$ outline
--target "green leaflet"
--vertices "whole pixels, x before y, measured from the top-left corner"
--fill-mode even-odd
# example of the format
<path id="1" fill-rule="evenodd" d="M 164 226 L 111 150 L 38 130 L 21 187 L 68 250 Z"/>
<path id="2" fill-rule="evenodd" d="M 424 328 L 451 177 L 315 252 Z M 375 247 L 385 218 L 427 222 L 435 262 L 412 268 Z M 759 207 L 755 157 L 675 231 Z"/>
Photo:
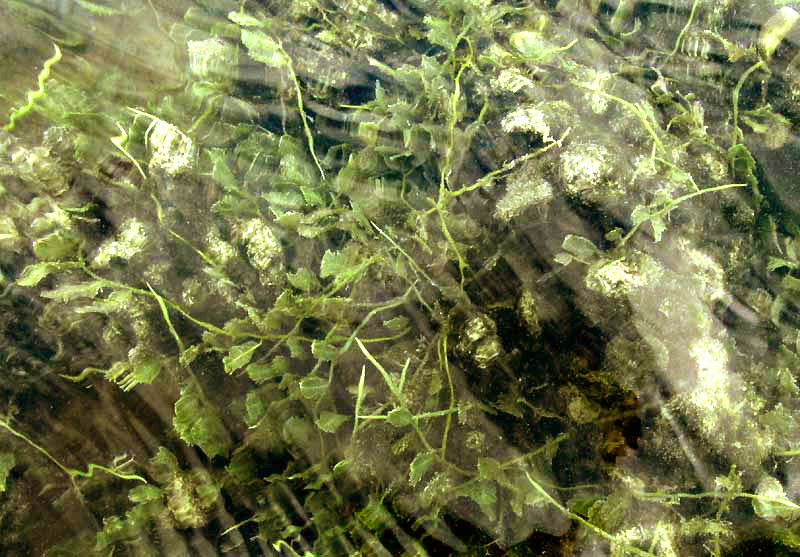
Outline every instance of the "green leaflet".
<path id="1" fill-rule="evenodd" d="M 42 280 L 51 274 L 58 271 L 76 267 L 78 263 L 64 262 L 39 262 L 41 263 L 32 264 L 25 267 L 16 282 L 19 286 L 26 287 L 31 287 L 35 286 Z"/>
<path id="2" fill-rule="evenodd" d="M 273 309 L 295 317 L 301 318 L 305 317 L 307 312 L 312 305 L 312 300 L 302 296 L 293 294 L 289 288 L 279 295 L 274 304 Z"/>
<path id="3" fill-rule="evenodd" d="M 323 431 L 330 433 L 334 433 L 345 423 L 352 418 L 349 416 L 335 413 L 327 411 L 323 411 L 315 422 L 316 425 Z"/>
<path id="4" fill-rule="evenodd" d="M 290 61 L 280 45 L 265 33 L 260 31 L 253 31 L 246 29 L 242 29 L 241 34 L 242 41 L 247 48 L 251 57 L 255 60 L 276 68 L 283 68 L 288 66 Z"/>
<path id="5" fill-rule="evenodd" d="M 520 31 L 512 34 L 509 38 L 509 42 L 524 58 L 535 61 L 547 62 L 550 56 L 559 50 L 557 46 L 551 42 L 541 33 L 534 31 Z"/>
<path id="6" fill-rule="evenodd" d="M 297 446 L 301 448 L 308 448 L 312 442 L 316 439 L 316 435 L 312 422 L 304 418 L 292 416 L 284 423 L 282 430 L 283 437 L 286 442 Z"/>
<path id="7" fill-rule="evenodd" d="M 284 135 L 280 139 L 278 146 L 278 156 L 281 158 L 278 166 L 278 172 L 282 179 L 281 182 L 301 187 L 315 184 L 317 180 L 316 172 L 313 166 L 306 156 L 304 148 L 300 142 L 288 135 Z"/>
<path id="8" fill-rule="evenodd" d="M 191 382 L 181 389 L 181 396 L 175 404 L 175 413 L 173 425 L 180 438 L 190 445 L 196 445 L 207 454 L 209 458 L 227 453 L 231 446 L 231 439 L 214 406 L 207 403 L 195 382 Z"/>
<path id="9" fill-rule="evenodd" d="M 557 254 L 555 257 L 556 262 L 566 265 L 575 260 L 585 264 L 591 263 L 602 252 L 588 239 L 579 235 L 568 234 L 563 241 L 561 247 L 564 251 Z"/>
<path id="10" fill-rule="evenodd" d="M 49 291 L 42 292 L 41 296 L 59 301 L 62 303 L 68 303 L 78 298 L 95 298 L 101 289 L 113 286 L 109 281 L 101 280 L 95 280 L 85 283 L 67 284 Z"/>
<path id="11" fill-rule="evenodd" d="M 793 261 L 788 261 L 784 259 L 773 256 L 769 256 L 766 267 L 767 271 L 774 271 L 781 268 L 796 269 L 798 266 L 797 262 Z"/>
<path id="12" fill-rule="evenodd" d="M 324 278 L 333 277 L 335 286 L 339 287 L 357 280 L 372 261 L 364 256 L 353 242 L 345 248 L 339 251 L 326 250 L 322 258 L 320 265 L 320 277 Z"/>
<path id="13" fill-rule="evenodd" d="M 38 259 L 48 261 L 57 261 L 74 257 L 77 253 L 78 248 L 80 244 L 80 239 L 77 235 L 63 231 L 55 231 L 35 241 L 33 245 L 34 253 Z"/>
<path id="14" fill-rule="evenodd" d="M 225 372 L 229 374 L 240 369 L 248 364 L 252 358 L 255 351 L 261 344 L 261 342 L 253 341 L 249 341 L 245 343 L 231 347 L 228 354 L 223 359 L 223 364 Z"/>
<path id="15" fill-rule="evenodd" d="M 306 399 L 316 401 L 323 399 L 327 395 L 328 387 L 328 382 L 321 377 L 314 375 L 310 375 L 300 380 L 299 384 L 300 394 Z"/>
<path id="16" fill-rule="evenodd" d="M 648 206 L 638 206 L 631 212 L 631 218 L 633 226 L 637 226 L 645 222 L 650 221 L 653 231 L 654 240 L 657 242 L 661 240 L 662 234 L 666 229 L 666 224 L 662 216 L 657 213 L 652 211 Z"/>
<path id="17" fill-rule="evenodd" d="M 304 197 L 300 192 L 294 191 L 290 191 L 276 192 L 267 192 L 262 197 L 272 206 L 273 206 L 285 209 L 300 209 L 304 207 L 305 203 Z"/>
<path id="18" fill-rule="evenodd" d="M 303 359 L 307 357 L 308 353 L 305 342 L 299 338 L 292 336 L 287 339 L 286 343 L 289 348 L 291 357 L 297 359 Z"/>
<path id="19" fill-rule="evenodd" d="M 391 330 L 397 331 L 402 330 L 408 326 L 410 320 L 406 316 L 400 315 L 402 316 L 397 316 L 383 322 L 383 325 L 387 328 Z"/>
<path id="20" fill-rule="evenodd" d="M 60 375 L 71 381 L 78 382 L 82 381 L 92 373 L 96 372 L 100 372 L 104 374 L 107 380 L 117 383 L 123 391 L 128 391 L 140 384 L 151 384 L 159 374 L 161 370 L 162 364 L 160 360 L 156 358 L 143 358 L 135 362 L 123 361 L 117 361 L 107 370 L 101 370 L 90 367 L 85 368 L 78 376 Z"/>
<path id="21" fill-rule="evenodd" d="M 320 269 L 320 275 L 322 278 L 333 277 L 347 272 L 350 268 L 353 261 L 351 257 L 349 257 L 347 253 L 327 250 L 322 258 Z"/>
<path id="22" fill-rule="evenodd" d="M 198 528 L 204 526 L 208 520 L 208 512 L 215 505 L 219 495 L 219 487 L 215 485 L 207 471 L 201 468 L 195 468 L 188 472 L 181 469 L 176 457 L 167 449 L 162 446 L 150 462 L 150 469 L 153 476 L 161 486 L 161 490 L 163 504 L 169 511 L 179 528 Z M 137 492 L 135 496 L 152 502 L 157 494 L 152 490 L 147 492 Z"/>
<path id="23" fill-rule="evenodd" d="M 758 180 L 755 175 L 756 163 L 747 147 L 742 144 L 736 144 L 728 149 L 727 156 L 733 172 L 735 176 L 744 180 L 748 185 L 758 188 Z"/>
<path id="24" fill-rule="evenodd" d="M 427 35 L 429 41 L 434 44 L 437 44 L 452 52 L 456 49 L 458 41 L 458 37 L 452 28 L 449 21 L 428 15 L 424 17 L 424 22 L 429 28 Z"/>
<path id="25" fill-rule="evenodd" d="M 312 353 L 318 359 L 329 361 L 334 361 L 338 356 L 338 348 L 335 346 L 323 340 L 314 340 L 311 347 Z"/>
<path id="26" fill-rule="evenodd" d="M 130 489 L 128 493 L 128 498 L 135 503 L 143 503 L 159 499 L 162 495 L 162 489 L 153 485 L 142 485 Z"/>
<path id="27" fill-rule="evenodd" d="M 478 465 L 479 477 L 486 480 L 494 480 L 500 482 L 505 482 L 505 474 L 499 462 L 493 458 L 488 457 L 478 458 Z"/>
<path id="28" fill-rule="evenodd" d="M 396 408 L 390 411 L 387 416 L 387 421 L 392 425 L 396 427 L 403 427 L 413 424 L 414 418 L 410 411 L 404 407 L 399 408 Z"/>
<path id="29" fill-rule="evenodd" d="M 623 522 L 626 514 L 632 502 L 631 498 L 622 494 L 615 492 L 606 498 L 601 499 L 594 503 L 587 514 L 591 522 L 608 531 L 612 531 L 618 528 Z"/>
<path id="30" fill-rule="evenodd" d="M 246 371 L 248 377 L 255 382 L 262 382 L 282 375 L 288 372 L 290 367 L 288 358 L 282 356 L 276 356 L 268 363 L 252 363 L 247 366 Z"/>
<path id="31" fill-rule="evenodd" d="M 212 163 L 212 170 L 211 174 L 212 178 L 222 185 L 227 192 L 233 192 L 240 193 L 240 189 L 239 181 L 229 167 L 227 160 L 227 153 L 224 149 L 215 148 L 204 150 L 209 157 Z"/>
<path id="32" fill-rule="evenodd" d="M 77 306 L 73 309 L 77 313 L 102 313 L 110 315 L 116 312 L 126 312 L 130 310 L 134 301 L 134 295 L 132 291 L 128 290 L 114 290 L 111 294 L 104 298 L 96 298 L 83 305 Z"/>
<path id="33" fill-rule="evenodd" d="M 494 482 L 486 480 L 476 480 L 462 484 L 457 490 L 458 495 L 471 499 L 478 504 L 482 512 L 493 522 L 496 518 L 497 488 Z"/>
<path id="34" fill-rule="evenodd" d="M 394 518 L 380 501 L 371 497 L 369 503 L 356 514 L 357 519 L 367 528 L 371 531 L 379 535 L 387 528 L 391 526 L 394 522 Z"/>
<path id="35" fill-rule="evenodd" d="M 75 2 L 88 11 L 95 15 L 109 17 L 109 16 L 126 15 L 131 15 L 125 10 L 116 9 L 86 0 L 75 0 Z"/>
<path id="36" fill-rule="evenodd" d="M 268 401 L 261 397 L 259 391 L 251 391 L 247 393 L 245 403 L 245 423 L 250 427 L 254 427 L 267 412 Z"/>
<path id="37" fill-rule="evenodd" d="M 16 459 L 14 454 L 10 452 L 0 453 L 0 494 L 6 490 L 6 482 L 9 474 L 16 464 Z"/>
<path id="38" fill-rule="evenodd" d="M 318 207 L 324 205 L 325 203 L 324 195 L 321 190 L 302 183 L 299 187 L 306 205 L 313 207 Z"/>
<path id="39" fill-rule="evenodd" d="M 422 451 L 415 456 L 410 465 L 409 472 L 409 482 L 412 487 L 417 485 L 422 478 L 431 467 L 434 459 L 434 452 L 430 451 Z"/>
<path id="40" fill-rule="evenodd" d="M 287 273 L 287 279 L 292 286 L 302 291 L 307 293 L 318 288 L 319 286 L 319 282 L 316 276 L 311 271 L 306 268 L 302 268 L 293 273 Z"/>
<path id="41" fill-rule="evenodd" d="M 800 516 L 800 506 L 788 499 L 782 485 L 777 479 L 768 476 L 762 479 L 757 486 L 755 496 L 753 499 L 753 508 L 756 514 L 761 518 L 770 519 L 782 518 L 790 521 L 795 519 Z"/>
<path id="42" fill-rule="evenodd" d="M 260 20 L 255 17 L 241 11 L 239 12 L 230 12 L 228 15 L 228 19 L 241 26 L 264 27 L 264 22 Z"/>

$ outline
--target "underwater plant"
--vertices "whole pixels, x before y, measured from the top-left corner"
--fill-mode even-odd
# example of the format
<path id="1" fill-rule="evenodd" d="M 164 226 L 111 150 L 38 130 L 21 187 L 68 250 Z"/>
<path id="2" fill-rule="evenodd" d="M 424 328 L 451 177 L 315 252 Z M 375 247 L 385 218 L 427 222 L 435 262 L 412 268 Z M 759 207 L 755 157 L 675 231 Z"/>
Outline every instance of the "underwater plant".
<path id="1" fill-rule="evenodd" d="M 8 554 L 85 555 L 156 554 L 363 555 L 472 554 L 737 555 L 763 546 L 776 553 L 798 549 L 798 413 L 797 224 L 790 184 L 767 172 L 791 149 L 796 107 L 792 8 L 769 5 L 763 20 L 739 24 L 750 8 L 695 0 L 689 4 L 468 1 L 241 2 L 205 0 L 174 4 L 6 2 L 21 45 L 41 54 L 25 85 L 4 81 L 2 100 L 11 115 L 0 137 L 0 252 L 3 376 L 0 433 L 1 548 Z"/>

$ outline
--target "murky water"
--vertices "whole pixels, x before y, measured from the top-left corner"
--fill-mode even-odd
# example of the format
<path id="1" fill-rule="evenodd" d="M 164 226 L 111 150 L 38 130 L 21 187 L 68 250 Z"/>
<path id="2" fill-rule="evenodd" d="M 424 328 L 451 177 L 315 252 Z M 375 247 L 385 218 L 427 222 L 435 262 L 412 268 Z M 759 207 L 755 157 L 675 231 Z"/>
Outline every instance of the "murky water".
<path id="1" fill-rule="evenodd" d="M 800 338 L 795 126 L 800 110 L 797 8 L 773 2 L 421 2 L 379 1 L 309 2 L 9 1 L 2 2 L 0 117 L 0 324 L 0 554 L 9 555 L 787 555 L 797 552 Z"/>

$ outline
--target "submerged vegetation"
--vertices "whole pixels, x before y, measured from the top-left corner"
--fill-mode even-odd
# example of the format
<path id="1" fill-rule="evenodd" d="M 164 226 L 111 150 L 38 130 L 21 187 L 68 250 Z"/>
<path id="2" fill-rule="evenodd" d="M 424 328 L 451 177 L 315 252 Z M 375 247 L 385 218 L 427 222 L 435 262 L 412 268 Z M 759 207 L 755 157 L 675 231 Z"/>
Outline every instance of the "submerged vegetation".
<path id="1" fill-rule="evenodd" d="M 443 0 L 433 3 L 371 0 L 244 2 L 213 0 L 169 4 L 90 1 L 72 3 L 7 0 L 2 15 L 20 39 L 9 59 L 39 56 L 39 74 L 15 73 L 0 94 L 8 119 L 0 136 L 0 263 L 3 315 L 0 439 L 1 545 L 4 554 L 91 555 L 518 555 L 737 555 L 756 550 L 800 552 L 800 448 L 798 216 L 791 164 L 800 95 L 794 9 L 770 4 L 750 8 L 700 0 L 684 4 Z"/>

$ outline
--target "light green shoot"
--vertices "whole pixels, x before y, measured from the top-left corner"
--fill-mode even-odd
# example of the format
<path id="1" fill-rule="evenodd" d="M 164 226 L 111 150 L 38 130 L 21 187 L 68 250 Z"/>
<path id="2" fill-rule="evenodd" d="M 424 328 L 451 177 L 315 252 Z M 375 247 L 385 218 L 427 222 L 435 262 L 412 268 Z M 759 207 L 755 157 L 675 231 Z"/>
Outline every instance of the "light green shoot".
<path id="1" fill-rule="evenodd" d="M 280 552 L 284 551 L 292 557 L 315 557 L 314 554 L 306 550 L 302 556 L 295 551 L 290 545 L 283 540 L 279 540 L 278 542 L 272 544 L 274 549 Z"/>
<path id="2" fill-rule="evenodd" d="M 136 167 L 143 179 L 147 180 L 147 177 L 139 163 L 127 150 L 124 146 L 128 138 L 128 134 L 121 124 L 117 123 L 116 124 L 120 131 L 120 135 L 112 136 L 110 140 L 134 165 Z"/>
<path id="3" fill-rule="evenodd" d="M 13 131 L 16 121 L 20 118 L 28 114 L 34 107 L 35 102 L 46 94 L 44 89 L 45 83 L 49 78 L 51 67 L 62 59 L 62 53 L 58 46 L 54 43 L 55 54 L 50 58 L 45 61 L 42 69 L 38 76 L 38 89 L 34 91 L 29 91 L 27 95 L 27 103 L 22 107 L 16 110 L 11 114 L 9 123 L 3 129 L 6 131 Z"/>
<path id="4" fill-rule="evenodd" d="M 308 124 L 308 118 L 305 112 L 304 107 L 301 88 L 293 67 L 291 58 L 278 41 L 278 47 L 287 61 L 286 66 L 289 73 L 289 77 L 294 86 L 299 113 L 303 124 L 304 130 L 307 140 L 309 151 L 313 159 L 323 181 L 325 180 L 325 175 L 321 165 L 316 154 L 312 132 Z"/>
<path id="5" fill-rule="evenodd" d="M 760 60 L 748 68 L 740 77 L 732 93 L 733 119 L 733 128 L 735 136 L 733 142 L 734 144 L 743 142 L 743 135 L 741 130 L 738 125 L 738 115 L 739 95 L 744 84 L 752 73 L 761 68 L 768 70 L 767 66 L 763 60 Z"/>
<path id="6" fill-rule="evenodd" d="M 369 222 L 378 232 L 382 236 L 408 260 L 411 267 L 427 281 L 431 284 L 436 284 L 433 280 L 416 262 L 400 245 L 396 243 L 394 239 L 382 230 L 378 225 L 371 221 Z"/>
<path id="7" fill-rule="evenodd" d="M 716 186 L 689 193 L 671 200 L 659 209 L 648 213 L 647 217 L 638 222 L 636 222 L 629 232 L 622 238 L 619 244 L 620 246 L 626 243 L 635 233 L 641 225 L 648 221 L 657 222 L 683 202 L 700 195 L 732 188 L 746 186 L 746 184 L 726 184 L 724 185 Z"/>
<path id="8" fill-rule="evenodd" d="M 185 352 L 185 347 L 176 330 L 171 322 L 166 304 L 163 298 L 155 292 L 149 283 L 146 283 L 148 288 L 157 301 L 161 310 L 163 318 L 166 322 L 169 329 L 176 342 L 181 353 Z"/>
<path id="9" fill-rule="evenodd" d="M 385 369 L 372 355 L 363 344 L 360 339 L 356 337 L 355 340 L 361 351 L 370 363 L 372 363 L 380 373 L 384 381 L 392 394 L 401 405 L 403 401 L 403 396 L 399 388 Z"/>
<path id="10" fill-rule="evenodd" d="M 229 337 L 235 337 L 229 332 L 212 324 L 196 318 L 178 304 L 162 297 L 160 295 L 156 295 L 166 306 L 178 312 L 190 321 L 211 332 Z M 139 295 L 151 296 L 155 293 L 148 291 L 130 286 L 126 284 L 101 278 L 87 267 L 83 267 L 84 272 L 96 280 L 103 281 L 106 287 L 124 289 Z M 255 338 L 261 338 L 256 335 L 246 335 Z"/>
<path id="11" fill-rule="evenodd" d="M 169 233 L 178 240 L 182 242 L 198 255 L 206 264 L 215 269 L 218 268 L 218 264 L 212 258 L 196 247 L 190 242 L 166 226 L 164 222 L 164 215 L 162 207 L 157 197 L 151 193 L 151 197 L 155 203 L 158 220 L 167 231 Z"/>
<path id="12" fill-rule="evenodd" d="M 690 28 L 693 22 L 699 2 L 699 0 L 694 0 L 689 17 L 685 25 L 680 32 L 675 42 L 674 48 L 666 58 L 665 62 L 670 60 L 676 53 L 680 47 L 682 41 L 685 35 Z"/>
<path id="13" fill-rule="evenodd" d="M 362 320 L 345 342 L 340 350 L 340 354 L 346 352 L 350 347 L 353 341 L 361 330 L 371 321 L 374 316 L 383 311 L 403 305 L 406 301 L 413 289 L 410 286 L 405 293 L 391 301 L 378 307 L 372 309 Z M 363 342 L 375 342 L 382 341 L 385 339 L 369 339 L 369 341 L 365 339 Z M 399 337 L 407 333 L 403 331 Z M 400 388 L 402 392 L 402 381 Z"/>
<path id="14" fill-rule="evenodd" d="M 160 123 L 165 125 L 169 125 L 168 123 L 161 119 L 156 116 L 146 112 L 132 107 L 128 107 L 128 110 L 136 114 L 136 115 L 145 117 L 150 119 L 151 121 L 145 133 L 145 145 L 148 146 L 149 140 L 151 133 L 156 126 Z"/>
<path id="15" fill-rule="evenodd" d="M 546 501 L 554 506 L 566 516 L 578 522 L 596 534 L 612 543 L 612 547 L 624 544 L 624 550 L 638 556 L 651 557 L 656 557 L 652 552 L 645 551 L 630 545 L 626 544 L 621 540 L 590 522 L 581 516 L 569 510 L 557 501 L 537 482 L 532 478 L 527 470 L 524 473 L 533 487 Z"/>
<path id="16" fill-rule="evenodd" d="M 65 474 L 67 475 L 73 485 L 77 489 L 77 485 L 74 480 L 78 477 L 93 478 L 95 470 L 99 470 L 108 474 L 124 480 L 133 480 L 147 483 L 147 479 L 135 474 L 122 473 L 122 469 L 133 461 L 129 459 L 122 463 L 118 464 L 119 459 L 115 459 L 115 466 L 111 468 L 91 463 L 87 467 L 87 472 L 67 467 L 58 460 L 48 451 L 43 447 L 35 442 L 29 437 L 15 429 L 6 418 L 0 418 L 0 428 L 4 429 L 13 435 L 21 439 L 28 445 L 43 455 Z"/>
<path id="17" fill-rule="evenodd" d="M 76 3 L 94 15 L 108 17 L 108 16 L 125 15 L 130 15 L 127 11 L 115 9 L 85 0 L 75 0 Z"/>
<path id="18" fill-rule="evenodd" d="M 410 362 L 412 360 L 408 357 L 401 372 L 401 376 L 399 384 L 399 391 L 402 392 L 404 387 L 408 368 L 409 368 Z"/>
<path id="19" fill-rule="evenodd" d="M 359 425 L 359 420 L 361 416 L 361 408 L 363 400 L 365 396 L 365 380 L 366 366 L 363 365 L 359 381 L 356 399 L 354 418 L 354 425 L 352 435 L 353 440 Z"/>
<path id="20" fill-rule="evenodd" d="M 357 390 L 352 437 L 354 438 L 359 425 L 365 421 L 387 421 L 395 425 L 412 425 L 425 446 L 431 449 L 421 432 L 418 424 L 422 420 L 444 417 L 448 420 L 448 427 L 452 415 L 458 412 L 457 408 L 451 408 L 444 410 L 425 412 L 414 415 L 401 403 L 393 410 L 387 414 L 361 415 L 362 402 L 366 394 L 365 385 L 365 366 L 363 366 Z M 364 355 L 380 372 L 390 391 L 398 400 L 402 401 L 402 393 L 411 359 L 408 358 L 402 370 L 399 385 L 396 385 L 385 369 L 368 351 L 360 339 L 356 338 L 356 342 Z"/>

